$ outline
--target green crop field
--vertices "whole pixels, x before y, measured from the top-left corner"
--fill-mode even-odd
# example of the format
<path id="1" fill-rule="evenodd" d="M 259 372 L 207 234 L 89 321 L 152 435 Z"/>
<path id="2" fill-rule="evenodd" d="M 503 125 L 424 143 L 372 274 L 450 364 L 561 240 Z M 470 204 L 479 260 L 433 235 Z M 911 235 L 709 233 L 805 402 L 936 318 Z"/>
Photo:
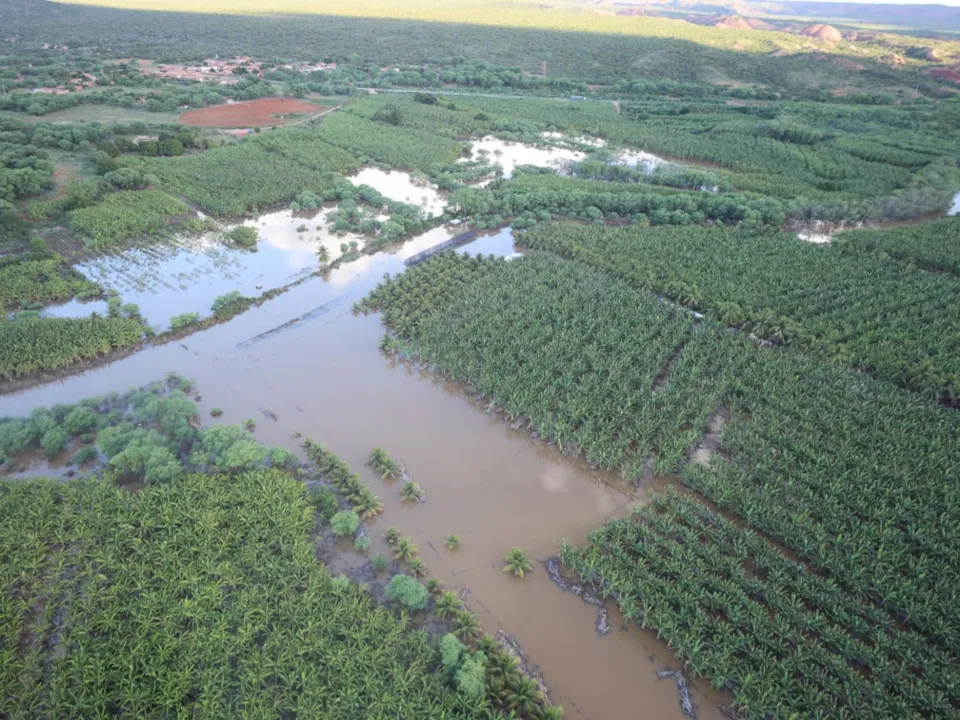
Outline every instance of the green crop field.
<path id="1" fill-rule="evenodd" d="M 209 717 L 298 715 L 329 718 L 464 718 L 473 716 L 432 672 L 436 658 L 424 635 L 413 632 L 354 585 L 340 586 L 316 558 L 307 536 L 314 519 L 302 486 L 283 471 L 252 471 L 231 477 L 191 475 L 174 484 L 152 487 L 136 495 L 94 479 L 66 484 L 50 481 L 0 484 L 0 556 L 5 598 L 0 610 L 0 646 L 4 662 L 0 671 L 0 710 L 6 715 L 101 716 L 118 712 L 135 718 L 187 713 Z"/>
<path id="2" fill-rule="evenodd" d="M 520 239 L 525 247 L 548 251 L 607 270 L 637 286 L 660 292 L 690 307 L 775 342 L 792 344 L 828 360 L 851 366 L 952 404 L 960 395 L 960 340 L 952 329 L 956 324 L 956 309 L 960 304 L 960 287 L 953 278 L 910 271 L 899 266 L 841 252 L 835 248 L 802 243 L 786 233 L 759 234 L 710 228 L 686 228 L 613 229 L 566 224 L 537 227 Z M 853 237 L 879 235 L 903 231 L 863 231 Z M 954 220 L 942 221 L 945 230 L 957 224 Z"/>
<path id="3" fill-rule="evenodd" d="M 743 616 L 729 617 L 745 634 L 739 649 L 695 670 L 732 689 L 752 718 L 778 714 L 786 702 L 801 706 L 809 691 L 812 704 L 858 715 L 884 706 L 917 717 L 957 704 L 955 669 L 944 659 L 960 650 L 960 619 L 950 598 L 960 585 L 952 558 L 958 550 L 951 528 L 959 519 L 957 486 L 945 482 L 960 466 L 958 415 L 880 381 L 811 360 L 790 350 L 764 349 L 710 321 L 695 322 L 693 316 L 601 271 L 540 253 L 505 264 L 443 255 L 377 287 L 363 307 L 383 310 L 384 323 L 397 334 L 381 346 L 426 361 L 483 393 L 492 406 L 561 447 L 582 452 L 592 463 L 620 468 L 634 478 L 650 454 L 660 472 L 682 466 L 683 481 L 764 534 L 779 541 L 831 582 L 848 606 L 864 608 L 841 622 L 856 637 L 870 637 L 856 615 L 871 612 L 886 626 L 901 625 L 910 632 L 926 687 L 915 696 L 892 680 L 881 698 L 867 691 L 841 695 L 804 655 L 789 661 L 814 689 L 804 691 L 770 671 L 758 687 L 750 686 L 750 659 L 768 657 L 770 668 L 787 662 L 793 648 L 786 639 L 779 649 L 764 649 L 770 635 Z M 686 642 L 706 629 L 685 630 L 679 602 L 691 592 L 674 572 L 674 584 L 662 591 L 678 599 L 667 614 L 649 616 L 647 626 Z M 713 417 L 728 417 L 719 437 L 720 451 L 705 464 L 684 462 Z M 884 655 L 859 660 L 878 682 L 886 682 Z M 624 581 L 623 571 L 599 570 L 601 586 L 614 588 Z M 779 610 L 761 594 L 753 599 L 763 617 Z M 887 434 L 879 427 L 903 428 Z"/>

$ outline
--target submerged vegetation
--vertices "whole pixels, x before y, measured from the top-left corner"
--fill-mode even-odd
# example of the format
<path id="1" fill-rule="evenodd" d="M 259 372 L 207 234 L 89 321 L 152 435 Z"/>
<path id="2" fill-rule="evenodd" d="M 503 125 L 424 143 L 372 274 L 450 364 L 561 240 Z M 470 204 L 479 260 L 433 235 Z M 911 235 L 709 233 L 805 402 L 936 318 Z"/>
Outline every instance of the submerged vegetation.
<path id="1" fill-rule="evenodd" d="M 163 229 L 171 219 L 190 210 L 184 203 L 157 190 L 119 192 L 107 196 L 98 204 L 75 210 L 71 214 L 70 226 L 73 231 L 89 239 L 94 246 L 105 247 L 123 240 Z"/>

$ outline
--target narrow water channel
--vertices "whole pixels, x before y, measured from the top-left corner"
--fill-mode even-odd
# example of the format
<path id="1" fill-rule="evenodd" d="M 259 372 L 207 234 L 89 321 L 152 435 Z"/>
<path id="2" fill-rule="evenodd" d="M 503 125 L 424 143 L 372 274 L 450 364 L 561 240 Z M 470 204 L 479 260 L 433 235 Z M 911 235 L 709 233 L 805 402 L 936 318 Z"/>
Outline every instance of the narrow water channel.
<path id="1" fill-rule="evenodd" d="M 625 514 L 641 497 L 611 476 L 598 473 L 489 415 L 457 385 L 390 359 L 376 349 L 383 330 L 377 316 L 354 316 L 350 308 L 387 273 L 401 272 L 405 258 L 450 236 L 447 228 L 439 228 L 393 252 L 366 256 L 306 282 L 231 321 L 167 345 L 151 347 L 101 369 L 0 398 L 0 416 L 27 414 L 31 409 L 142 385 L 174 370 L 196 380 L 205 424 L 213 407 L 223 408 L 222 422 L 235 423 L 253 417 L 256 437 L 265 444 L 298 447 L 297 433 L 327 443 L 384 499 L 385 511 L 367 526 L 374 541 L 368 556 L 384 547 L 378 535 L 390 524 L 414 539 L 430 572 L 452 589 L 466 593 L 465 601 L 490 633 L 502 628 L 513 636 L 540 670 L 555 702 L 565 707 L 567 718 L 677 720 L 682 718 L 677 687 L 671 679 L 657 680 L 656 670 L 678 667 L 668 648 L 650 633 L 624 629 L 611 604 L 611 633 L 599 638 L 594 628 L 598 610 L 552 584 L 542 564 L 521 581 L 502 573 L 501 557 L 513 546 L 525 547 L 538 561 L 555 555 L 561 538 L 579 541 L 606 519 Z M 381 480 L 364 464 L 372 447 L 385 447 L 427 492 L 426 504 L 401 502 L 399 484 Z M 697 681 L 692 692 L 699 719 L 722 717 L 717 707 L 731 700 Z M 467 244 L 460 251 L 507 254 L 514 250 L 509 229 Z M 442 539 L 452 532 L 461 535 L 462 547 L 454 553 L 445 549 Z M 347 549 L 338 564 L 361 563 L 362 557 Z"/>

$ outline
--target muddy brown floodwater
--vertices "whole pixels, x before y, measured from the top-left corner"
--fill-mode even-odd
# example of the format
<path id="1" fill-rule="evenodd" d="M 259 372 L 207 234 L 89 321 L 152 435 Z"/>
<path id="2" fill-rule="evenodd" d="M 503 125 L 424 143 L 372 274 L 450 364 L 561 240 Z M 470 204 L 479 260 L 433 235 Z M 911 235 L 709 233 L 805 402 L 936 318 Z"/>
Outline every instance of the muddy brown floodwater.
<path id="1" fill-rule="evenodd" d="M 389 359 L 376 349 L 383 330 L 377 316 L 354 316 L 350 308 L 388 272 L 402 272 L 404 258 L 443 239 L 449 231 L 440 227 L 428 237 L 412 241 L 398 251 L 367 256 L 332 271 L 328 277 L 311 279 L 251 311 L 179 342 L 146 349 L 109 366 L 54 383 L 0 398 L 0 416 L 25 414 L 36 408 L 145 384 L 173 370 L 197 380 L 205 424 L 213 407 L 225 410 L 220 422 L 257 421 L 255 435 L 262 443 L 298 448 L 297 432 L 323 442 L 361 475 L 384 501 L 385 511 L 367 525 L 374 542 L 366 557 L 385 548 L 379 536 L 388 524 L 413 537 L 429 570 L 450 588 L 467 593 L 464 600 L 490 633 L 502 629 L 511 634 L 541 671 L 554 702 L 565 707 L 567 718 L 663 720 L 682 719 L 677 683 L 671 678 L 657 680 L 657 671 L 679 667 L 668 648 L 650 632 L 623 628 L 613 604 L 609 604 L 611 632 L 600 638 L 596 633 L 597 609 L 553 585 L 541 563 L 522 581 L 503 573 L 501 558 L 512 546 L 524 547 L 539 561 L 555 555 L 561 538 L 579 541 L 606 519 L 624 515 L 641 497 L 611 476 L 598 473 L 489 415 L 456 384 Z M 385 447 L 426 491 L 427 503 L 402 503 L 399 483 L 381 480 L 364 463 L 372 447 Z M 718 718 L 730 699 L 697 680 L 690 690 L 699 719 Z M 513 252 L 509 229 L 462 247 L 460 251 Z M 345 547 L 333 567 L 362 563 L 364 558 Z M 459 533 L 463 545 L 453 553 L 442 544 L 449 533 Z"/>

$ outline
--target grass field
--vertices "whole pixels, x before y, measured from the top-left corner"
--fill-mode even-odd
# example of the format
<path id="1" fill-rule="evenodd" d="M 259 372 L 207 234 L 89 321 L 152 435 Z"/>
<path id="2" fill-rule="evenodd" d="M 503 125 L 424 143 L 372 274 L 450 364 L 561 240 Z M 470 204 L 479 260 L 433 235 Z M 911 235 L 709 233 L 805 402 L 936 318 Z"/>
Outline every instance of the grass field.
<path id="1" fill-rule="evenodd" d="M 92 122 L 103 123 L 127 123 L 139 121 L 154 124 L 158 124 L 176 122 L 178 114 L 168 112 L 151 112 L 144 109 L 134 108 L 127 109 L 103 104 L 82 104 L 65 110 L 47 114 L 42 116 L 35 116 L 19 113 L 9 113 L 9 114 L 31 124 L 50 123 Z"/>

